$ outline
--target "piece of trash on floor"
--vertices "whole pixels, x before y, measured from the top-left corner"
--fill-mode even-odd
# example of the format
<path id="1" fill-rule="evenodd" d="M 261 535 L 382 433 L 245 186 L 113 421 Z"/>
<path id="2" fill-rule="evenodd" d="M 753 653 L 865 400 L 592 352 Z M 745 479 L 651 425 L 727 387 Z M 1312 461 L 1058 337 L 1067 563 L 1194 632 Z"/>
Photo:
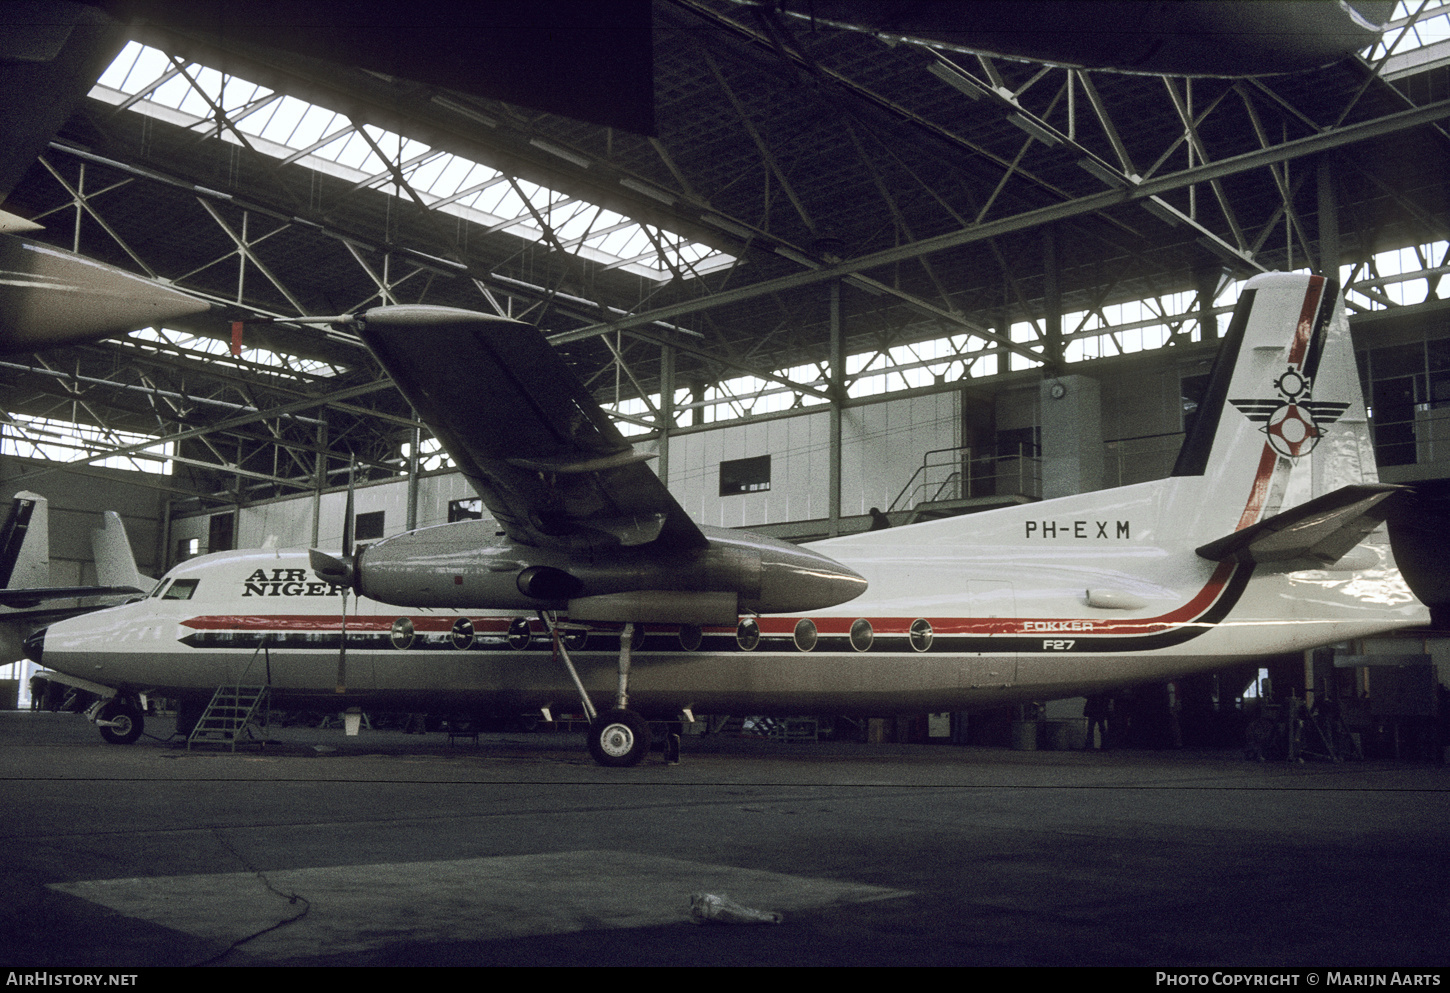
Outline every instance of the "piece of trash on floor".
<path id="1" fill-rule="evenodd" d="M 722 923 L 729 924 L 782 923 L 783 916 L 776 912 L 758 910 L 743 906 L 731 900 L 724 894 L 693 893 L 690 897 L 690 911 L 692 920 L 696 923 Z"/>

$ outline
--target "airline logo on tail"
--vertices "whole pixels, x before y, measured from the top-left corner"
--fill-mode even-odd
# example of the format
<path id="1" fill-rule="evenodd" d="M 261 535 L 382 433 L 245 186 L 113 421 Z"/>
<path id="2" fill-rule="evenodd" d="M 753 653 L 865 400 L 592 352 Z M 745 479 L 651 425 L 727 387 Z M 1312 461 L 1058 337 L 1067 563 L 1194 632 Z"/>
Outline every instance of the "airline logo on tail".
<path id="1" fill-rule="evenodd" d="M 1265 433 L 1269 444 L 1277 454 L 1292 459 L 1310 454 L 1325 434 L 1324 429 L 1334 423 L 1351 405 L 1345 402 L 1311 400 L 1313 380 L 1292 365 L 1272 383 L 1280 396 L 1274 399 L 1230 399 L 1231 403 L 1251 421 L 1265 425 L 1261 430 Z"/>
<path id="2" fill-rule="evenodd" d="M 1350 406 L 1349 402 L 1313 401 L 1313 386 L 1326 340 L 1328 322 L 1335 300 L 1324 293 L 1325 279 L 1314 277 L 1309 280 L 1303 305 L 1289 349 L 1288 364 L 1284 373 L 1271 381 L 1278 396 L 1270 399 L 1229 399 L 1230 403 L 1252 422 L 1262 424 L 1269 445 L 1275 453 L 1289 459 L 1297 459 L 1311 453 L 1325 434 L 1324 429 L 1335 422 Z"/>

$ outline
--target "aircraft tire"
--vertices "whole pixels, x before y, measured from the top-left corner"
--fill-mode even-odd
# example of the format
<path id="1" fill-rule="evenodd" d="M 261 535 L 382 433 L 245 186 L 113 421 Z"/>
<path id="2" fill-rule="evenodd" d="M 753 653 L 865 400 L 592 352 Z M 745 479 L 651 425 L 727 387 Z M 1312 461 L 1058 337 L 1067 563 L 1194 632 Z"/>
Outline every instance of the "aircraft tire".
<path id="1" fill-rule="evenodd" d="M 144 729 L 144 716 L 140 709 L 127 702 L 112 702 L 104 707 L 98 715 L 100 719 L 117 722 L 111 726 L 99 725 L 99 730 L 104 740 L 113 744 L 131 744 L 139 738 Z"/>
<path id="2" fill-rule="evenodd" d="M 637 765 L 650 750 L 651 736 L 648 723 L 639 715 L 632 711 L 617 709 L 598 716 L 589 731 L 589 750 L 596 763 L 608 767 L 627 767 Z"/>

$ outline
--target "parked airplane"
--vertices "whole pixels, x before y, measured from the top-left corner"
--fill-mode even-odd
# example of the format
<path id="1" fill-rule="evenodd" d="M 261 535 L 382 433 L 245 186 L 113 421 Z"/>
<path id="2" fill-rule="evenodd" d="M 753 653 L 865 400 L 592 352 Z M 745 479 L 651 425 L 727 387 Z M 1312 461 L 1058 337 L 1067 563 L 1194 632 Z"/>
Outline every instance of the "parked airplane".
<path id="1" fill-rule="evenodd" d="M 567 371 L 538 332 L 524 325 L 442 308 L 387 307 L 359 319 L 364 336 L 499 519 L 442 525 L 389 538 L 342 558 L 312 553 L 324 576 L 308 576 L 302 552 L 222 552 L 178 565 L 147 600 L 55 624 L 27 641 L 31 659 L 112 689 L 134 732 L 139 733 L 138 693 L 199 694 L 231 680 L 267 682 L 281 701 L 505 712 L 607 705 L 588 735 L 592 754 L 604 765 L 632 765 L 649 747 L 648 719 L 677 720 L 695 713 L 884 715 L 974 708 L 1073 696 L 1189 674 L 1427 622 L 1428 614 L 1399 575 L 1381 525 L 1396 487 L 1379 484 L 1346 321 L 1333 283 L 1320 277 L 1266 273 L 1248 282 L 1222 344 L 1204 402 L 1169 478 L 990 512 L 837 538 L 781 553 L 776 544 L 694 527 Z M 346 640 L 345 687 L 334 686 L 339 646 Z M 350 587 L 359 595 L 343 618 L 340 595 Z"/>
<path id="2" fill-rule="evenodd" d="M 22 491 L 16 494 L 4 524 L 0 526 L 0 606 L 25 610 L 49 602 L 97 597 L 139 595 L 153 587 L 155 582 L 139 573 L 120 516 L 112 511 L 104 512 L 102 529 L 93 530 L 93 552 L 99 583 L 94 585 L 59 587 L 49 585 L 50 573 L 48 527 L 48 500 L 38 494 Z M 0 620 L 22 616 L 13 611 L 0 614 Z"/>
<path id="3" fill-rule="evenodd" d="M 22 490 L 14 496 L 4 522 L 0 527 L 0 667 L 23 658 L 23 640 L 32 631 L 46 623 L 118 603 L 123 598 L 139 597 L 156 582 L 142 575 L 137 568 L 121 519 L 114 511 L 105 513 L 102 528 L 93 531 L 93 552 L 99 585 L 62 587 L 51 586 L 48 523 L 48 500 L 40 495 Z"/>

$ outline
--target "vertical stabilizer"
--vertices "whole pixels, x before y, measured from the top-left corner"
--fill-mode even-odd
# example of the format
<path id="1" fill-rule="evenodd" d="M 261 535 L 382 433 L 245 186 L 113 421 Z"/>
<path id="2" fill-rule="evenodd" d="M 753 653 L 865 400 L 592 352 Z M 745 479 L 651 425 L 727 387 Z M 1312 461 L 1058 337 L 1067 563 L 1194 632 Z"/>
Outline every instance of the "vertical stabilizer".
<path id="1" fill-rule="evenodd" d="M 120 515 L 114 511 L 106 511 L 103 515 L 103 527 L 92 531 L 92 545 L 98 584 L 105 587 L 133 587 L 143 591 L 154 585 L 154 581 L 140 573 Z"/>
<path id="2" fill-rule="evenodd" d="M 50 586 L 50 575 L 48 541 L 48 502 L 44 496 L 21 490 L 14 497 L 4 524 L 0 529 L 0 589 L 30 589 Z"/>
<path id="3" fill-rule="evenodd" d="M 1220 499 L 1223 514 L 1196 514 L 1198 518 L 1220 517 L 1211 526 L 1237 531 L 1347 485 L 1378 480 L 1348 325 L 1335 281 L 1303 274 L 1268 273 L 1252 278 L 1244 288 L 1211 375 L 1208 391 L 1174 469 L 1174 477 L 1204 477 L 1209 493 Z"/>

